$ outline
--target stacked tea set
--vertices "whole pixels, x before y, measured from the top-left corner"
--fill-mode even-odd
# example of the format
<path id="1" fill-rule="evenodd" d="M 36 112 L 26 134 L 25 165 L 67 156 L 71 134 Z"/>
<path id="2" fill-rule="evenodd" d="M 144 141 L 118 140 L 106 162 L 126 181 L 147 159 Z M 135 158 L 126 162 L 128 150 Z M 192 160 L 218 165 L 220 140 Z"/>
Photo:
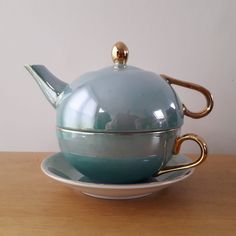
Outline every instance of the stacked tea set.
<path id="1" fill-rule="evenodd" d="M 210 92 L 200 85 L 178 80 L 165 75 L 159 75 L 126 64 L 128 57 L 128 48 L 123 42 L 117 42 L 112 49 L 113 65 L 102 69 L 84 74 L 70 85 L 58 79 L 42 65 L 25 65 L 26 68 L 34 78 L 48 100 L 57 111 L 57 135 L 61 152 L 46 158 L 41 165 L 42 171 L 48 176 L 85 194 L 96 197 L 111 199 L 125 199 L 143 197 L 189 177 L 193 172 L 195 167 L 203 162 L 207 156 L 207 145 L 197 134 L 190 134 L 180 135 L 180 130 L 183 123 L 184 115 L 194 118 L 200 118 L 205 116 L 213 109 L 213 100 Z M 207 106 L 200 112 L 191 112 L 179 99 L 171 84 L 195 90 L 203 94 L 206 99 Z M 188 157 L 179 153 L 182 143 L 187 140 L 192 140 L 200 146 L 200 155 L 194 161 Z"/>

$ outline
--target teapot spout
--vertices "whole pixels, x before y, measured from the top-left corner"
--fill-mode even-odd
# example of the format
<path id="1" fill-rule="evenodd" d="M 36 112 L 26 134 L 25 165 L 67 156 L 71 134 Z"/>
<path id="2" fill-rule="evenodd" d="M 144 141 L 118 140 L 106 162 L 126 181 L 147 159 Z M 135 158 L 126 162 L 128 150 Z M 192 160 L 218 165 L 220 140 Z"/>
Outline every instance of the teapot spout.
<path id="1" fill-rule="evenodd" d="M 60 80 L 49 71 L 45 66 L 41 65 L 24 65 L 27 70 L 33 77 L 46 97 L 49 102 L 51 103 L 54 108 L 56 108 L 57 103 L 59 96 L 64 90 L 68 85 L 68 84 Z"/>

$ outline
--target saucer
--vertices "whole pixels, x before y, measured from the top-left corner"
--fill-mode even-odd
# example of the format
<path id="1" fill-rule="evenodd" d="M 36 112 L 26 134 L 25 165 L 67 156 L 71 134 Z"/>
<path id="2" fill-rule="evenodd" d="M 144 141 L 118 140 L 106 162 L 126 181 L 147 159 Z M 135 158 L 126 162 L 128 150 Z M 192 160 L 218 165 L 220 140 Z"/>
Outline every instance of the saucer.
<path id="1" fill-rule="evenodd" d="M 42 171 L 49 177 L 66 185 L 67 186 L 72 188 L 87 195 L 94 197 L 108 199 L 130 199 L 142 197 L 149 195 L 173 184 L 181 181 L 187 178 L 194 172 L 194 168 L 185 170 L 181 170 L 163 174 L 157 177 L 153 177 L 144 182 L 131 184 L 110 184 L 94 183 L 92 182 L 69 164 L 64 157 L 62 152 L 60 152 L 50 156 L 42 161 L 41 166 Z M 180 154 L 173 157 L 167 164 L 169 166 L 177 165 L 187 163 L 191 161 L 191 159 L 183 154 Z"/>

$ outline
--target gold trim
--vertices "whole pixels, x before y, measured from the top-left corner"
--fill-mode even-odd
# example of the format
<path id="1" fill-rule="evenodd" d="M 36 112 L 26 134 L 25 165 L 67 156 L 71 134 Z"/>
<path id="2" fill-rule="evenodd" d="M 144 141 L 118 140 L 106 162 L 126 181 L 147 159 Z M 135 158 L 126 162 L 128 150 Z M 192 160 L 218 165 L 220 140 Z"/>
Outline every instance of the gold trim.
<path id="1" fill-rule="evenodd" d="M 130 132 L 132 131 L 122 132 L 109 131 L 107 132 L 98 131 L 88 130 L 78 130 L 66 128 L 58 127 L 57 125 L 56 129 L 60 131 L 73 133 L 88 134 L 95 135 L 95 134 L 112 135 L 147 135 L 151 134 L 152 135 L 164 133 L 172 132 L 176 132 L 181 128 L 176 128 L 167 130 L 157 131 L 136 131 Z"/>
<path id="2" fill-rule="evenodd" d="M 159 171 L 156 175 L 159 175 L 174 171 L 187 169 L 195 167 L 201 164 L 207 157 L 208 150 L 207 149 L 207 145 L 203 139 L 196 135 L 189 133 L 191 134 L 186 134 L 182 136 L 177 138 L 173 152 L 174 155 L 178 154 L 181 146 L 184 141 L 189 140 L 195 141 L 199 146 L 201 151 L 200 156 L 194 161 L 190 163 L 186 164 L 168 167 L 166 167 Z"/>
<path id="3" fill-rule="evenodd" d="M 169 76 L 162 74 L 161 73 L 161 77 L 163 77 L 169 84 L 173 84 L 177 85 L 191 89 L 195 90 L 203 94 L 206 99 L 207 104 L 205 108 L 202 111 L 198 112 L 192 112 L 186 108 L 186 107 L 183 103 L 183 110 L 185 115 L 196 119 L 201 118 L 209 114 L 213 108 L 213 106 L 214 104 L 212 95 L 209 90 L 197 84 L 192 83 L 180 80 L 178 80 Z"/>

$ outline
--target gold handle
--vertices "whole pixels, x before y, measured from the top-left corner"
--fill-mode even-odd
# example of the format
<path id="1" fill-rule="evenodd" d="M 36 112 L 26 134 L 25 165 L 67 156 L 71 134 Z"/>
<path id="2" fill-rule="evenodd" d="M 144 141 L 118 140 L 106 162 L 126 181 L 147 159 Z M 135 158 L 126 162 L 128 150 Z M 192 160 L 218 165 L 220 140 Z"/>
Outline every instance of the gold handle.
<path id="1" fill-rule="evenodd" d="M 173 152 L 175 155 L 179 153 L 182 143 L 187 140 L 192 140 L 196 142 L 200 147 L 200 151 L 201 151 L 200 155 L 197 160 L 194 161 L 190 163 L 186 164 L 179 165 L 175 166 L 166 167 L 160 170 L 157 174 L 158 175 L 159 175 L 170 172 L 180 170 L 182 170 L 195 167 L 202 163 L 206 158 L 207 156 L 207 146 L 203 139 L 198 136 L 194 134 L 186 134 L 182 136 L 177 138 Z"/>
<path id="2" fill-rule="evenodd" d="M 207 104 L 205 108 L 202 111 L 198 112 L 192 112 L 186 108 L 186 107 L 183 103 L 183 107 L 184 113 L 185 115 L 195 119 L 204 117 L 210 113 L 212 109 L 214 104 L 212 96 L 210 92 L 205 88 L 199 85 L 192 83 L 184 81 L 178 80 L 169 76 L 162 74 L 161 75 L 169 84 L 173 84 L 177 85 L 191 89 L 195 90 L 201 93 L 205 96 Z"/>

